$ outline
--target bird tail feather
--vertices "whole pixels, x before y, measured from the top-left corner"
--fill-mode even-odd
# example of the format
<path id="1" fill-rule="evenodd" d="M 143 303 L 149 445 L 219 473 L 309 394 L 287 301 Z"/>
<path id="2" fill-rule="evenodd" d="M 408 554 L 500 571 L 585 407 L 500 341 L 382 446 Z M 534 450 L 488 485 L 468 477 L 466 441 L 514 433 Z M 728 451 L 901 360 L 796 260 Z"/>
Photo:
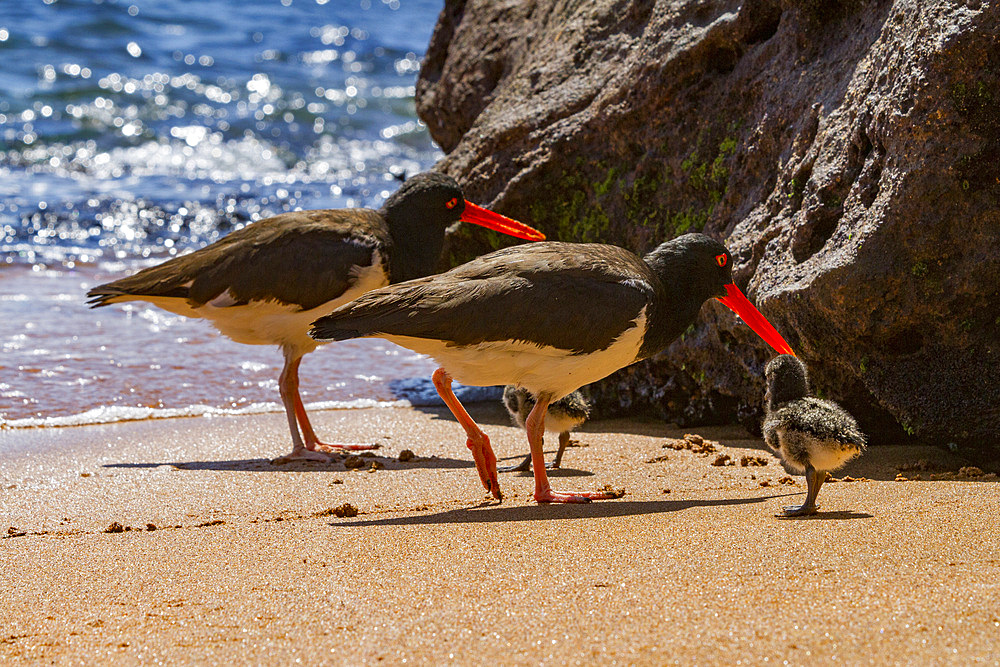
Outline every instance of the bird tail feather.
<path id="1" fill-rule="evenodd" d="M 321 341 L 339 341 L 362 337 L 366 334 L 356 329 L 340 327 L 336 323 L 328 322 L 323 322 L 319 321 L 313 323 L 312 327 L 309 331 L 309 335 L 316 340 Z"/>

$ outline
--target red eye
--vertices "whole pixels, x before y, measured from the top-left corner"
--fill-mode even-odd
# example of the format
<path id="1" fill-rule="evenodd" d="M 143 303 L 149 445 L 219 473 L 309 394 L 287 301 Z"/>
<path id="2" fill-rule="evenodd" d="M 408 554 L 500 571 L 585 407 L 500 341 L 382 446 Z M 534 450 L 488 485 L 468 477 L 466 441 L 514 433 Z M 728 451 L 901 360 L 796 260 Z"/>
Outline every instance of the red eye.
<path id="1" fill-rule="evenodd" d="M 721 267 L 725 267 L 727 262 L 727 255 L 721 254 L 715 257 L 717 264 Z"/>
<path id="2" fill-rule="evenodd" d="M 452 198 L 452 199 L 447 202 L 446 202 L 445 206 L 449 209 L 451 209 L 455 207 L 458 203 L 458 199 L 456 198 Z"/>

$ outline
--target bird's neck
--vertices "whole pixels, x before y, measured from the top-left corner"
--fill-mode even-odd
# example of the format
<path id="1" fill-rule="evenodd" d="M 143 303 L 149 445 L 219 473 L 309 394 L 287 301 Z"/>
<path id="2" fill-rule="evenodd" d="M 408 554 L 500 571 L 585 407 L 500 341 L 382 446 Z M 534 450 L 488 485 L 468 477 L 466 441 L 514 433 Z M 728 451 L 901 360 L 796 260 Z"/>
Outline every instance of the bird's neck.
<path id="1" fill-rule="evenodd" d="M 766 394 L 767 411 L 773 412 L 781 408 L 784 404 L 807 397 L 809 394 L 808 386 L 803 382 L 799 382 L 795 378 L 790 381 L 787 379 L 780 383 L 774 383 L 768 387 Z"/>
<path id="2" fill-rule="evenodd" d="M 682 253 L 664 251 L 662 247 L 642 258 L 660 280 L 663 298 L 658 300 L 656 308 L 650 317 L 642 352 L 642 356 L 651 356 L 666 347 L 693 322 L 705 301 L 712 297 L 714 279 L 709 275 L 702 275 L 703 271 Z"/>
<path id="3" fill-rule="evenodd" d="M 389 218 L 390 233 L 393 239 L 393 250 L 391 262 L 391 282 L 395 283 L 422 277 L 432 274 L 436 271 L 444 243 L 444 230 L 439 228 L 430 228 L 425 224 L 421 225 L 405 219 L 395 219 L 390 213 Z"/>

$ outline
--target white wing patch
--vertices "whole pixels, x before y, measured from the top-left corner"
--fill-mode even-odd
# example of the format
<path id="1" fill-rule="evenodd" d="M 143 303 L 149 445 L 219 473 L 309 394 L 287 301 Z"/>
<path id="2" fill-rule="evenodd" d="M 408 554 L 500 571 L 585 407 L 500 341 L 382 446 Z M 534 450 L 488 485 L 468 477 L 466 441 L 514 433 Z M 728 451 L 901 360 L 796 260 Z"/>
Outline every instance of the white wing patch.
<path id="1" fill-rule="evenodd" d="M 224 308 L 236 306 L 241 303 L 233 297 L 229 289 L 227 289 L 213 299 L 205 304 L 214 308 Z"/>

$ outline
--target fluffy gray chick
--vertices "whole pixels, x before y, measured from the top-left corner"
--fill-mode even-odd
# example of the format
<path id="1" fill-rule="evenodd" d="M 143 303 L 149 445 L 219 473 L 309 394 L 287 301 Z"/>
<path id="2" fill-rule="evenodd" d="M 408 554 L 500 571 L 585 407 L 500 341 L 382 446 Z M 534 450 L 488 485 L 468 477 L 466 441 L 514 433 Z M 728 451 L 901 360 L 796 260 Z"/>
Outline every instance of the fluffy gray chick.
<path id="1" fill-rule="evenodd" d="M 549 405 L 545 420 L 545 431 L 559 433 L 559 446 L 555 459 L 546 465 L 547 469 L 559 469 L 563 454 L 570 441 L 570 432 L 588 419 L 590 406 L 579 391 L 575 391 L 558 401 Z M 503 402 L 514 423 L 524 429 L 526 418 L 537 402 L 528 391 L 508 384 L 503 393 Z M 518 465 L 499 467 L 498 472 L 526 471 L 531 469 L 531 458 L 530 453 Z"/>
<path id="2" fill-rule="evenodd" d="M 827 472 L 838 468 L 864 451 L 866 447 L 866 438 L 851 415 L 835 403 L 810 396 L 807 370 L 804 363 L 792 355 L 780 355 L 769 362 L 765 370 L 767 389 L 765 396 L 766 414 L 763 425 L 763 433 L 766 444 L 780 456 L 790 468 L 806 475 L 807 497 L 801 506 L 784 508 L 785 516 L 800 516 L 813 514 L 817 512 L 816 498 Z"/>

